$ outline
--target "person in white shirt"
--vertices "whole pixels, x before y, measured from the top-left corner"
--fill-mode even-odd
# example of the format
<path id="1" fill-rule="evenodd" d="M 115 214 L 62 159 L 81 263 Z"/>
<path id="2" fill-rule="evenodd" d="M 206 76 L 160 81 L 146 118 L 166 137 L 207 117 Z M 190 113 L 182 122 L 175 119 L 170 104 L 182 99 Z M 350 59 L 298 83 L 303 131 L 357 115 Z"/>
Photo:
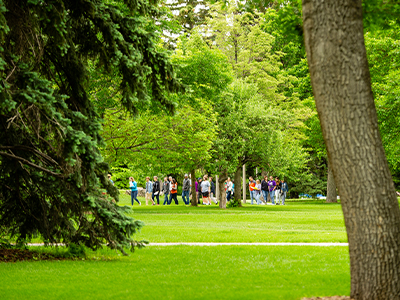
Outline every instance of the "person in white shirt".
<path id="1" fill-rule="evenodd" d="M 261 194 L 261 184 L 260 180 L 256 180 L 256 184 L 254 188 L 253 187 L 254 191 L 254 195 L 256 200 L 257 205 L 265 204 L 260 200 Z"/>
<path id="2" fill-rule="evenodd" d="M 228 177 L 227 182 L 226 189 L 227 197 L 227 201 L 230 201 L 231 200 L 232 190 L 232 182 L 230 177 Z"/>
<path id="3" fill-rule="evenodd" d="M 209 181 L 208 181 L 206 176 L 204 176 L 200 186 L 201 186 L 200 190 L 201 190 L 203 202 L 204 205 L 211 205 L 211 203 L 209 200 L 210 190 L 210 186 L 211 186 Z"/>

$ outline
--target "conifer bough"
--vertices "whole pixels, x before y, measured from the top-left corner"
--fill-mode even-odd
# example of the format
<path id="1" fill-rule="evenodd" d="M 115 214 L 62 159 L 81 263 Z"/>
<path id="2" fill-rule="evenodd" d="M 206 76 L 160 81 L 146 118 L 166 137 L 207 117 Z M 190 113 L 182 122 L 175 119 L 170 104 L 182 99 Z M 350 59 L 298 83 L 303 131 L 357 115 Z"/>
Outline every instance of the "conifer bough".
<path id="1" fill-rule="evenodd" d="M 166 94 L 180 90 L 181 86 L 175 79 L 172 66 L 164 52 L 157 51 L 158 36 L 154 20 L 160 16 L 156 1 L 128 1 L 72 0 L 68 1 L 52 0 L 0 0 L 0 202 L 0 236 L 16 237 L 18 241 L 26 241 L 39 234 L 49 244 L 61 242 L 83 244 L 94 249 L 100 247 L 105 243 L 124 252 L 123 247 L 143 246 L 130 237 L 144 224 L 124 214 L 126 210 L 110 200 L 110 194 L 118 202 L 118 192 L 105 177 L 108 167 L 103 161 L 98 149 L 102 145 L 100 117 L 88 95 L 88 61 L 97 62 L 99 68 L 110 74 L 119 74 L 121 81 L 119 88 L 122 98 L 122 106 L 134 115 L 140 107 L 154 101 L 173 112 L 173 103 L 167 100 Z M 103 194 L 101 189 L 106 189 L 108 194 Z"/>

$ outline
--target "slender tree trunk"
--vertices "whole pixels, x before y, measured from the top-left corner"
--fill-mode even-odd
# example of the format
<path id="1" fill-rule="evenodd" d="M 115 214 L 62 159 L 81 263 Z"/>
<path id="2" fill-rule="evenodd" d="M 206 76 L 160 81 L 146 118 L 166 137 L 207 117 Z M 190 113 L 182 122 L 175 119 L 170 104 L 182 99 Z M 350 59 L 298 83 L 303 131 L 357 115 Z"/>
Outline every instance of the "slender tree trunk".
<path id="1" fill-rule="evenodd" d="M 269 174 L 263 169 L 262 168 L 261 175 L 261 176 L 263 180 L 265 176 Z"/>
<path id="2" fill-rule="evenodd" d="M 242 166 L 241 166 L 239 167 L 238 167 L 235 173 L 234 179 L 235 183 L 234 192 L 234 201 L 237 202 L 239 208 L 240 207 L 242 206 L 241 202 L 242 198 L 242 190 L 241 185 L 242 187 L 241 180 Z"/>
<path id="3" fill-rule="evenodd" d="M 224 172 L 219 175 L 218 182 L 217 184 L 219 184 L 219 196 L 220 200 L 219 204 L 219 208 L 226 209 L 226 197 L 225 184 L 225 180 L 228 178 L 226 170 Z"/>
<path id="4" fill-rule="evenodd" d="M 332 170 L 332 168 L 330 165 L 329 160 L 327 160 L 328 162 L 328 167 L 327 186 L 327 193 L 326 202 L 329 203 L 337 203 L 337 197 L 336 186 Z"/>
<path id="5" fill-rule="evenodd" d="M 198 206 L 197 199 L 197 197 L 195 185 L 196 180 L 195 175 L 195 169 L 192 169 L 191 172 L 191 180 L 192 184 L 191 189 L 192 196 L 191 201 L 191 206 Z"/>
<path id="6" fill-rule="evenodd" d="M 393 183 L 384 152 L 377 123 L 377 117 L 372 93 L 363 35 L 362 12 L 361 0 L 303 0 L 303 17 L 305 41 L 313 91 L 330 162 L 341 200 L 349 243 L 351 275 L 351 297 L 355 299 L 382 300 L 395 300 L 400 298 L 400 212 Z"/>

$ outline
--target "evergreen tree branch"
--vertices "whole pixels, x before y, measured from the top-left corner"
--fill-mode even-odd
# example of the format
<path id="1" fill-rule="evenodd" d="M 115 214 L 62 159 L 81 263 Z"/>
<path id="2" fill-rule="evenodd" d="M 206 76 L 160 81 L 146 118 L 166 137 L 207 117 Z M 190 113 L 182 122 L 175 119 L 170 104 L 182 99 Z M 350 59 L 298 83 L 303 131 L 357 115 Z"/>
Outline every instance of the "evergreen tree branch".
<path id="1" fill-rule="evenodd" d="M 37 165 L 21 157 L 15 155 L 0 151 L 0 155 L 3 156 L 11 158 L 17 160 L 33 167 L 40 170 L 57 177 L 61 178 L 65 177 L 62 174 L 56 173 L 47 169 Z"/>

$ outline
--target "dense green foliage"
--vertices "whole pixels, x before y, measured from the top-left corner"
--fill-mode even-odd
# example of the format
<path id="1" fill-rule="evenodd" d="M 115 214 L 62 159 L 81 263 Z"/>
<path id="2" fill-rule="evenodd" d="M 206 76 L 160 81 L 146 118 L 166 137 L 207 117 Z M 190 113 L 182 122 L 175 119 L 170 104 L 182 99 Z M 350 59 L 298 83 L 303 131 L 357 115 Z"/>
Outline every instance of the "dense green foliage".
<path id="1" fill-rule="evenodd" d="M 193 167 L 204 167 L 207 172 L 219 174 L 221 179 L 234 174 L 243 163 L 247 163 L 250 174 L 256 175 L 255 169 L 288 179 L 292 197 L 304 192 L 313 195 L 326 193 L 327 167 L 326 151 L 314 102 L 302 38 L 301 1 L 248 2 L 244 5 L 234 2 L 209 4 L 207 13 L 196 1 L 175 1 L 170 7 L 176 14 L 175 20 L 183 26 L 188 35 L 181 35 L 177 40 L 173 55 L 178 75 L 189 88 L 187 95 L 174 97 L 179 111 L 191 111 L 188 107 L 192 107 L 194 115 L 189 116 L 199 128 L 185 131 L 190 137 L 195 133 L 205 138 L 202 143 L 197 137 L 195 147 L 185 152 L 182 147 L 175 148 L 168 143 L 169 151 L 164 151 L 163 147 L 157 146 L 162 155 L 155 155 L 154 148 L 146 147 L 135 156 L 140 161 L 134 165 L 126 160 L 113 164 L 114 167 L 127 166 L 136 173 L 167 174 L 176 174 L 187 172 Z M 381 126 L 385 147 L 395 180 L 398 160 L 396 130 L 394 110 L 396 106 L 393 102 L 386 102 L 385 109 L 378 110 Z M 380 7 L 383 11 L 390 6 L 396 11 L 396 5 L 388 2 L 384 9 L 379 1 L 364 1 L 367 28 L 382 28 L 374 37 L 387 36 L 396 31 L 396 22 L 377 11 L 372 14 L 367 7 Z M 144 134 L 140 139 L 152 136 L 154 140 L 161 142 L 162 138 L 154 139 L 157 133 L 165 131 L 172 132 L 176 125 L 162 123 L 160 118 L 145 113 L 138 119 L 134 120 L 135 125 L 150 123 L 147 129 L 154 128 L 153 134 Z M 196 113 L 204 115 L 202 106 L 206 106 L 207 126 L 215 130 L 216 135 L 210 135 L 212 130 L 207 131 L 201 118 L 196 121 Z M 396 75 L 394 71 L 384 79 L 392 78 L 391 99 L 396 99 Z M 183 152 L 192 154 L 187 161 L 176 159 Z M 383 82 L 383 76 L 373 76 L 373 80 Z M 370 58 L 380 54 L 369 53 L 373 47 L 369 47 L 366 39 Z M 149 163 L 146 157 L 158 158 Z M 385 45 L 393 45 L 394 37 Z M 226 65 L 226 60 L 232 67 L 231 71 Z M 393 47 L 391 57 L 396 57 Z M 229 86 L 229 76 L 234 82 Z M 204 152 L 196 151 L 199 146 Z M 204 144 L 207 139 L 212 144 Z M 377 70 L 381 62 L 377 62 Z M 129 157 L 121 153 L 121 157 Z"/>
<path id="2" fill-rule="evenodd" d="M 365 33 L 365 39 L 371 76 L 372 87 L 377 108 L 378 120 L 383 143 L 390 168 L 396 185 L 400 184 L 400 93 L 400 33 L 399 35 L 400 25 L 391 22 L 389 29 L 372 31 Z"/>
<path id="3" fill-rule="evenodd" d="M 123 251 L 123 247 L 136 246 L 132 236 L 143 224 L 126 215 L 126 211 L 101 192 L 106 190 L 118 201 L 118 192 L 105 177 L 108 168 L 100 155 L 99 148 L 103 146 L 103 140 L 100 135 L 101 123 L 100 115 L 89 96 L 90 70 L 96 69 L 116 78 L 115 88 L 120 94 L 121 107 L 132 114 L 154 102 L 170 111 L 174 110 L 172 100 L 166 97 L 168 93 L 178 91 L 181 87 L 176 80 L 166 52 L 157 50 L 158 34 L 155 20 L 161 13 L 156 2 L 138 1 L 99 1 L 95 0 L 77 1 L 39 1 L 8 0 L 0 2 L 0 71 L 2 80 L 0 86 L 0 235 L 12 235 L 23 241 L 40 233 L 46 243 L 71 242 L 97 248 L 106 243 L 111 247 Z"/>
<path id="4" fill-rule="evenodd" d="M 211 145 L 215 139 L 216 123 L 216 113 L 213 109 L 212 104 L 216 98 L 226 87 L 232 79 L 231 70 L 226 58 L 223 54 L 216 50 L 212 50 L 200 45 L 202 38 L 195 33 L 190 39 L 183 38 L 175 54 L 172 58 L 177 67 L 177 74 L 181 79 L 182 83 L 188 87 L 188 93 L 173 96 L 177 104 L 176 114 L 164 113 L 156 113 L 152 111 L 141 112 L 137 118 L 131 119 L 122 112 L 107 111 L 105 115 L 105 122 L 103 135 L 107 143 L 103 152 L 106 160 L 116 166 L 126 165 L 133 169 L 160 176 L 172 174 L 175 176 L 203 166 L 208 162 L 211 156 Z"/>

